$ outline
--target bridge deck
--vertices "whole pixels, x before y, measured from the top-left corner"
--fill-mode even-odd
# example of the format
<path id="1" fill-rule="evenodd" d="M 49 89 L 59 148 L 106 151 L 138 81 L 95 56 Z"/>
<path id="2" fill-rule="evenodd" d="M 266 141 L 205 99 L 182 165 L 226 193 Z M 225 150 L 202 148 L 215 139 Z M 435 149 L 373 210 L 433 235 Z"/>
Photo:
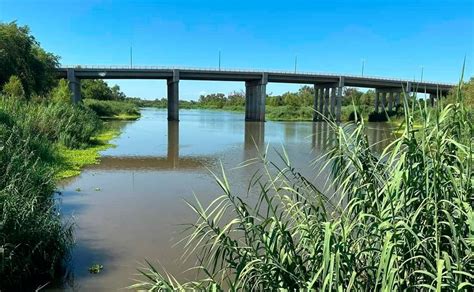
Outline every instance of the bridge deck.
<path id="1" fill-rule="evenodd" d="M 371 77 L 367 77 L 348 75 L 327 74 L 306 72 L 296 72 L 272 71 L 213 69 L 168 67 L 135 67 L 131 68 L 119 67 L 63 67 L 58 69 L 59 78 L 67 78 L 67 72 L 68 68 L 73 68 L 77 78 L 82 79 L 169 79 L 173 78 L 173 72 L 179 71 L 179 80 L 197 80 L 220 81 L 244 81 L 261 80 L 263 75 L 267 76 L 268 82 L 307 84 L 321 84 L 338 83 L 342 77 L 346 86 L 383 89 L 388 88 L 401 88 L 410 83 L 412 84 L 411 92 L 429 93 L 434 94 L 441 92 L 446 92 L 452 88 L 454 84 L 435 82 L 414 82 L 411 80 L 406 80 L 393 78 Z"/>

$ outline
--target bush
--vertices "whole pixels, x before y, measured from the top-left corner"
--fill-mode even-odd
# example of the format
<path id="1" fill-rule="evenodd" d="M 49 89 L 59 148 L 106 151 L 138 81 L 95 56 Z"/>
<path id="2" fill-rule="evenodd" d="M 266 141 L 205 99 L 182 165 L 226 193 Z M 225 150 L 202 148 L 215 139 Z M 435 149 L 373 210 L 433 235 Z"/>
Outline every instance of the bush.
<path id="1" fill-rule="evenodd" d="M 69 84 L 67 80 L 63 79 L 60 79 L 57 86 L 53 88 L 50 94 L 51 98 L 52 101 L 56 103 L 71 103 L 72 99 L 72 93 L 69 88 Z"/>
<path id="2" fill-rule="evenodd" d="M 17 76 L 14 75 L 10 76 L 10 77 L 8 82 L 4 84 L 3 88 L 2 93 L 7 96 L 19 99 L 24 98 L 25 94 L 21 81 Z"/>
<path id="3" fill-rule="evenodd" d="M 134 104 L 130 102 L 114 101 L 95 100 L 91 99 L 85 99 L 84 104 L 93 111 L 100 117 L 111 117 L 128 116 L 138 118 L 140 114 L 138 107 Z"/>
<path id="4" fill-rule="evenodd" d="M 29 102 L 25 102 L 4 98 L 1 104 L 5 112 L 9 113 L 14 116 L 18 127 L 32 136 L 40 136 L 44 137 L 53 143 L 59 143 L 70 148 L 82 148 L 86 146 L 90 143 L 90 138 L 97 133 L 101 126 L 101 122 L 93 111 L 82 105 L 76 105 L 60 103 L 50 104 L 42 104 Z"/>
<path id="5" fill-rule="evenodd" d="M 34 284 L 42 284 L 57 272 L 72 243 L 72 230 L 71 225 L 62 223 L 60 214 L 54 198 L 55 183 L 53 179 L 54 174 L 48 157 L 53 157 L 51 142 L 24 131 L 15 125 L 10 125 L 13 118 L 4 118 L 7 114 L 0 109 L 3 118 L 0 122 L 0 289 L 12 289 L 21 290 L 27 288 L 32 290 Z M 34 280 L 44 279 L 39 282 Z"/>

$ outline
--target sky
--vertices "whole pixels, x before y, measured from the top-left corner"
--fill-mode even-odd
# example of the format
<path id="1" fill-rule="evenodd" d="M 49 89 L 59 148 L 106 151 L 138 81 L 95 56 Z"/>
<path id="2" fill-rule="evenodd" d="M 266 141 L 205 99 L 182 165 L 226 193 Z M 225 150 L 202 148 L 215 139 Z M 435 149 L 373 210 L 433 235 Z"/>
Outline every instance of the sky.
<path id="1" fill-rule="evenodd" d="M 130 66 L 130 47 L 132 51 L 133 66 L 171 66 L 217 68 L 221 52 L 221 68 L 276 70 L 294 71 L 298 71 L 361 75 L 364 63 L 364 75 L 420 80 L 423 71 L 423 81 L 458 82 L 465 57 L 467 78 L 474 75 L 474 0 L 386 1 L 379 0 L 291 1 L 207 1 L 113 0 L 0 0 L 0 22 L 16 21 L 21 25 L 28 25 L 43 48 L 60 56 L 63 65 L 117 65 Z M 180 81 L 180 99 L 197 99 L 200 94 L 218 92 L 227 93 L 244 90 L 244 83 L 238 82 Z M 166 83 L 162 80 L 112 80 L 109 84 L 118 84 L 127 95 L 151 99 L 166 97 Z M 301 85 L 268 83 L 267 92 L 275 94 L 297 90 Z"/>

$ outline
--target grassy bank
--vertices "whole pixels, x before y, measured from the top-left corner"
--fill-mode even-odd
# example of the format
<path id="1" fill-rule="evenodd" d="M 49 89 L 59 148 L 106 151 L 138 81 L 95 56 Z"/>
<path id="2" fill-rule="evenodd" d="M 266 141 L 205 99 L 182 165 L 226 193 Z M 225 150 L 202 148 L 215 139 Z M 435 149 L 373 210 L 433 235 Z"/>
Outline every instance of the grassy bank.
<path id="1" fill-rule="evenodd" d="M 187 204 L 196 215 L 196 222 L 189 225 L 182 241 L 184 259 L 197 257 L 196 280 L 181 282 L 149 264 L 141 270 L 143 276 L 133 288 L 137 289 L 162 290 L 257 290 L 374 291 L 471 291 L 474 286 L 474 199 L 473 163 L 474 153 L 472 117 L 465 106 L 462 94 L 458 91 L 455 101 L 443 107 L 432 109 L 417 101 L 413 110 L 405 103 L 402 134 L 381 153 L 374 153 L 365 132 L 365 123 L 360 120 L 353 124 L 344 125 L 330 124 L 333 131 L 331 147 L 327 155 L 315 162 L 323 164 L 328 175 L 329 187 L 313 184 L 311 178 L 305 178 L 291 163 L 285 152 L 281 152 L 281 163 L 268 162 L 266 154 L 247 162 L 259 168 L 249 183 L 250 194 L 258 196 L 252 201 L 247 193 L 234 193 L 224 172 L 215 178 L 223 193 L 206 207 L 199 202 Z M 414 110 L 418 111 L 421 129 L 414 129 Z"/>
<path id="2" fill-rule="evenodd" d="M 138 106 L 133 103 L 124 101 L 101 100 L 91 99 L 85 99 L 84 104 L 98 115 L 101 119 L 108 120 L 137 120 L 140 116 L 140 112 Z"/>
<path id="3" fill-rule="evenodd" d="M 118 136 L 119 132 L 114 130 L 103 130 L 98 134 L 91 137 L 90 145 L 83 149 L 73 149 L 62 146 L 57 146 L 59 158 L 56 168 L 56 178 L 61 179 L 75 176 L 80 174 L 82 168 L 85 166 L 99 163 L 100 152 L 114 146 L 108 142 L 117 136 Z"/>
<path id="4" fill-rule="evenodd" d="M 62 103 L 42 103 L 28 102 L 15 98 L 0 97 L 0 289 L 29 290 L 47 282 L 60 271 L 73 241 L 71 224 L 62 220 L 59 207 L 55 198 L 56 183 L 58 178 L 75 175 L 84 164 L 94 163 L 98 156 L 98 152 L 108 147 L 107 143 L 115 133 L 102 133 L 102 123 L 93 111 L 82 105 L 75 106 Z"/>

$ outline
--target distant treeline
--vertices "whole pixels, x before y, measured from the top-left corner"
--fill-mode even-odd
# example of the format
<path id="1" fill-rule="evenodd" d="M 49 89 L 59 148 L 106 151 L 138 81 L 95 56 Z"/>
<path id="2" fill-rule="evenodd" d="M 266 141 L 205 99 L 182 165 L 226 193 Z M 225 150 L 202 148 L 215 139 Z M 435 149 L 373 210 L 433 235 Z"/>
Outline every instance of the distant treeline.
<path id="1" fill-rule="evenodd" d="M 266 117 L 270 120 L 312 120 L 313 115 L 314 93 L 314 88 L 311 86 L 303 86 L 296 92 L 288 92 L 278 95 L 268 94 L 266 100 Z M 371 121 L 385 121 L 390 117 L 402 116 L 404 109 L 400 106 L 389 112 L 374 113 L 375 91 L 371 89 L 363 92 L 357 88 L 348 87 L 344 89 L 341 104 L 341 119 L 344 121 L 354 120 L 356 114 L 365 118 Z M 243 111 L 245 107 L 245 93 L 242 91 L 235 91 L 226 95 L 223 93 L 216 93 L 201 95 L 197 101 L 192 100 L 190 101 L 180 100 L 180 109 L 217 109 L 239 111 Z M 151 100 L 146 100 L 138 98 L 127 97 L 125 100 L 132 102 L 139 107 L 146 107 L 167 108 L 167 98 Z M 465 93 L 466 99 L 466 104 L 472 108 L 473 100 L 474 78 L 468 82 L 464 83 L 462 88 Z M 455 90 L 442 102 L 448 102 L 453 100 Z"/>
<path id="2" fill-rule="evenodd" d="M 200 107 L 220 109 L 228 107 L 245 107 L 245 93 L 242 91 L 234 91 L 227 95 L 223 93 L 216 93 L 201 95 L 197 101 L 188 101 L 180 100 L 180 105 L 199 108 Z M 276 95 L 268 94 L 266 100 L 266 105 L 275 107 L 280 106 L 292 106 L 296 107 L 307 106 L 312 106 L 314 101 L 314 88 L 309 86 L 303 86 L 296 92 L 287 92 L 281 95 Z M 352 100 L 355 100 L 359 104 L 373 105 L 375 93 L 372 89 L 364 93 L 354 88 L 347 88 L 344 92 L 342 103 L 343 106 L 352 104 Z M 128 97 L 125 99 L 133 102 L 141 107 L 154 107 L 163 108 L 167 106 L 167 99 L 165 98 L 150 100 L 146 100 L 134 97 Z"/>

